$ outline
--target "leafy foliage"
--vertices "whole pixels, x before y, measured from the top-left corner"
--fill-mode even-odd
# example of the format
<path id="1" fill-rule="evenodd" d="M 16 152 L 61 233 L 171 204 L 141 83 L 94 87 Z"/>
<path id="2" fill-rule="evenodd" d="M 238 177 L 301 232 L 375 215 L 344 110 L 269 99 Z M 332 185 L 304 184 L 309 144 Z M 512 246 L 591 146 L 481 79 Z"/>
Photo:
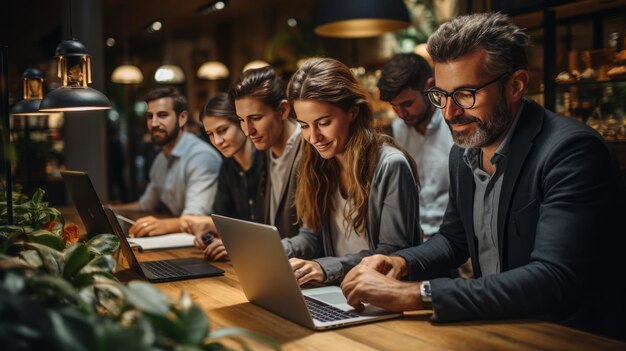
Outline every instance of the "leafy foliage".
<path id="1" fill-rule="evenodd" d="M 280 348 L 271 338 L 244 329 L 230 328 L 210 332 L 209 319 L 199 306 L 193 303 L 189 295 L 183 291 L 178 301 L 173 301 L 150 283 L 135 281 L 125 284 L 118 281 L 114 274 L 116 262 L 111 255 L 119 249 L 119 238 L 110 234 L 101 234 L 86 242 L 71 243 L 63 240 L 65 223 L 60 213 L 42 201 L 44 193 L 39 189 L 30 200 L 18 194 L 15 209 L 15 225 L 10 226 L 0 221 L 0 344 L 4 350 L 29 350 L 33 349 L 64 350 L 223 350 L 228 349 L 217 340 L 229 337 L 246 337 L 255 339 L 275 349 Z M 0 213 L 6 214 L 6 200 L 3 208 L 0 197 Z M 248 346 L 241 341 L 242 349 Z"/>

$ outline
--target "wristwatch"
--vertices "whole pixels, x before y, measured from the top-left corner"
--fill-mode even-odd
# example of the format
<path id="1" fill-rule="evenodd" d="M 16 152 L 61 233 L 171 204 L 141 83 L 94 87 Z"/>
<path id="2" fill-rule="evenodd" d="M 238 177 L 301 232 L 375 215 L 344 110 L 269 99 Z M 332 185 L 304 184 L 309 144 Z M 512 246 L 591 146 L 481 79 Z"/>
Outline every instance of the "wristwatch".
<path id="1" fill-rule="evenodd" d="M 422 302 L 425 303 L 430 304 L 432 301 L 432 296 L 431 285 L 429 281 L 422 281 L 421 285 L 420 286 L 420 291 Z"/>

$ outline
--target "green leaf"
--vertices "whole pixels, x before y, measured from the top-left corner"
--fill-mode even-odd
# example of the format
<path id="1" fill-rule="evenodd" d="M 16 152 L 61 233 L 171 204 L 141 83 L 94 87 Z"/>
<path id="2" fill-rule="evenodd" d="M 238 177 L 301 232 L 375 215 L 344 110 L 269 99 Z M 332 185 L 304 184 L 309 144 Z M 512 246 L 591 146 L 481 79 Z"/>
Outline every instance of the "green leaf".
<path id="1" fill-rule="evenodd" d="M 3 237 L 3 238 L 0 243 L 0 254 L 4 254 L 8 252 L 10 246 L 17 242 L 21 237 L 22 239 L 24 234 L 23 231 L 19 230 L 20 231 L 15 231 L 2 233 Z"/>
<path id="2" fill-rule="evenodd" d="M 96 327 L 99 323 L 96 323 L 94 319 L 79 313 L 75 310 L 67 309 L 58 311 L 50 310 L 50 317 L 54 331 L 53 335 L 59 344 L 60 349 L 70 351 L 90 351 L 95 349 L 97 345 L 95 341 L 96 339 L 95 333 Z"/>
<path id="3" fill-rule="evenodd" d="M 179 315 L 180 320 L 182 325 L 186 326 L 185 330 L 185 334 L 186 343 L 191 344 L 199 344 L 202 340 L 208 336 L 209 328 L 209 322 L 207 316 L 199 306 L 194 304 L 190 308 Z"/>
<path id="4" fill-rule="evenodd" d="M 64 264 L 64 258 L 62 252 L 58 251 L 47 246 L 36 243 L 26 243 L 25 246 L 35 249 L 39 254 L 41 258 L 48 273 L 55 275 L 60 275 L 62 268 Z"/>
<path id="5" fill-rule="evenodd" d="M 209 336 L 210 339 L 230 338 L 235 337 L 247 337 L 253 339 L 273 348 L 275 350 L 280 350 L 281 348 L 279 344 L 272 338 L 266 335 L 248 330 L 243 328 L 235 327 L 229 328 L 224 328 L 212 331 Z"/>
<path id="6" fill-rule="evenodd" d="M 31 242 L 36 243 L 47 246 L 53 249 L 61 251 L 61 250 L 65 249 L 65 244 L 61 237 L 49 231 L 45 230 L 38 230 L 27 234 L 28 240 Z"/>
<path id="7" fill-rule="evenodd" d="M 167 315 L 160 315 L 145 313 L 144 316 L 154 327 L 158 334 L 163 338 L 169 339 L 171 343 L 172 342 L 177 343 L 181 343 L 185 342 L 186 338 L 186 333 L 185 328 L 188 327 L 181 323 L 180 319 L 176 318 L 173 314 Z"/>
<path id="8" fill-rule="evenodd" d="M 102 273 L 100 272 L 106 273 L 110 273 L 114 272 L 116 264 L 115 259 L 109 255 L 103 256 L 97 256 L 93 259 L 78 272 L 81 274 L 87 274 Z"/>
<path id="9" fill-rule="evenodd" d="M 108 281 L 107 283 L 103 283 L 97 282 L 93 285 L 88 286 L 82 289 L 79 294 L 85 302 L 93 306 L 97 305 L 107 311 L 108 312 L 103 313 L 102 309 L 98 310 L 103 314 L 111 315 L 116 317 L 122 314 L 125 303 L 121 283 Z"/>
<path id="10" fill-rule="evenodd" d="M 43 266 L 43 262 L 39 254 L 36 250 L 27 250 L 20 253 L 21 258 L 35 269 L 38 269 Z"/>
<path id="11" fill-rule="evenodd" d="M 87 246 L 92 253 L 99 255 L 113 254 L 118 249 L 120 244 L 119 240 L 115 235 L 111 234 L 101 234 L 94 237 L 87 242 Z"/>
<path id="12" fill-rule="evenodd" d="M 84 266 L 88 264 L 90 260 L 90 255 L 86 244 L 79 243 L 71 246 L 64 251 L 64 256 L 65 264 L 63 268 L 63 277 L 66 279 L 71 280 L 77 272 L 81 270 Z"/>
<path id="13" fill-rule="evenodd" d="M 111 282 L 120 282 L 112 273 L 101 271 L 103 272 L 95 272 L 84 274 L 80 273 L 74 277 L 73 282 L 74 286 L 78 288 L 86 287 L 86 286 L 100 282 L 104 283 Z"/>
<path id="14" fill-rule="evenodd" d="M 41 188 L 38 188 L 33 195 L 31 201 L 32 204 L 39 204 L 41 201 L 45 193 Z"/>
<path id="15" fill-rule="evenodd" d="M 145 350 L 159 350 L 151 346 L 155 343 L 156 337 L 152 327 L 146 319 L 136 319 L 132 325 L 127 325 L 111 320 L 106 320 L 96 326 L 96 332 L 98 337 L 97 344 L 101 350 L 136 350 L 140 351 Z"/>
<path id="16" fill-rule="evenodd" d="M 91 313 L 91 309 L 80 297 L 78 293 L 71 284 L 62 278 L 49 275 L 35 275 L 27 279 L 27 285 L 41 300 L 48 301 L 54 304 L 58 304 L 60 302 L 69 302 L 85 313 Z"/>
<path id="17" fill-rule="evenodd" d="M 141 311 L 159 316 L 167 316 L 170 302 L 168 297 L 161 291 L 151 284 L 143 281 L 130 281 L 127 287 L 122 288 L 127 298 L 127 303 Z"/>

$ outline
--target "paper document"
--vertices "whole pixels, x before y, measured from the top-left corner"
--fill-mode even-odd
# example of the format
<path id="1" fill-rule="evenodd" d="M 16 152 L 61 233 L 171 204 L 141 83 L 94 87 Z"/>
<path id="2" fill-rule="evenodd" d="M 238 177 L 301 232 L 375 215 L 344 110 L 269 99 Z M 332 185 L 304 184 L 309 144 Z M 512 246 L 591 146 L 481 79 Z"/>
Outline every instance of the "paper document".
<path id="1" fill-rule="evenodd" d="M 171 234 L 161 235 L 160 236 L 133 238 L 128 238 L 128 241 L 132 244 L 136 244 L 144 250 L 160 249 L 175 248 L 186 247 L 190 247 L 194 246 L 194 235 L 186 233 L 175 233 Z"/>

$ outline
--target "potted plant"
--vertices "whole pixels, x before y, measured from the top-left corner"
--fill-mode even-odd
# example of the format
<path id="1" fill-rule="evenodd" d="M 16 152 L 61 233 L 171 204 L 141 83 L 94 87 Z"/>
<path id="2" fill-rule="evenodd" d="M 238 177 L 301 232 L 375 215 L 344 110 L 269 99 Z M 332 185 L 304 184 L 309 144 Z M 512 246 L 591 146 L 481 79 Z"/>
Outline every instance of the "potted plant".
<path id="1" fill-rule="evenodd" d="M 41 349 L 56 350 L 221 350 L 227 349 L 219 340 L 223 338 L 236 337 L 242 348 L 248 348 L 242 337 L 248 337 L 279 350 L 275 341 L 266 336 L 240 328 L 227 328 L 211 331 L 208 317 L 185 291 L 177 301 L 173 301 L 150 283 L 139 281 L 121 283 L 113 274 L 116 262 L 111 255 L 119 248 L 119 240 L 112 234 L 99 235 L 86 242 L 79 242 L 77 226 L 66 223 L 60 213 L 43 201 L 44 192 L 38 189 L 31 199 L 15 193 L 15 225 L 8 226 L 4 220 L 0 220 L 0 344 L 4 349 L 25 350 Z M 0 215 L 6 219 L 6 201 L 0 194 Z"/>

